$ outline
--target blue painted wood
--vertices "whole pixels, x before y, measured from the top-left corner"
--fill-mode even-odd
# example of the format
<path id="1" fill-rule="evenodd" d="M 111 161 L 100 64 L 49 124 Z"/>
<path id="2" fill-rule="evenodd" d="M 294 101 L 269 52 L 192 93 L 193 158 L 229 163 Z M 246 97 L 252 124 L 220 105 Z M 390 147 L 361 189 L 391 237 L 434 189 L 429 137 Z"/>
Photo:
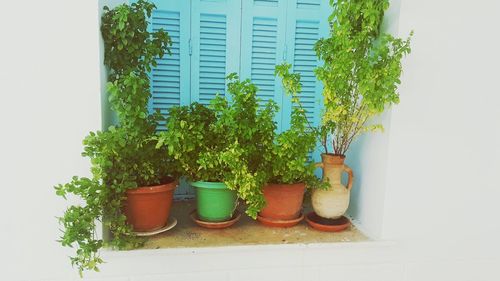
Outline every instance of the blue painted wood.
<path id="1" fill-rule="evenodd" d="M 259 88 L 259 96 L 263 103 L 270 99 L 276 100 L 281 109 L 276 119 L 280 131 L 289 127 L 291 108 L 290 98 L 284 96 L 280 83 L 274 76 L 274 65 L 286 61 L 294 65 L 294 70 L 302 74 L 303 91 L 301 99 L 307 111 L 308 118 L 313 124 L 318 125 L 321 107 L 321 83 L 315 80 L 313 69 L 319 64 L 312 49 L 314 42 L 321 36 L 327 35 L 328 31 L 327 18 L 330 11 L 328 0 L 242 0 L 238 1 L 216 0 L 195 0 L 191 1 L 155 0 L 159 10 L 153 14 L 153 29 L 162 28 L 169 30 L 174 42 L 173 55 L 160 61 L 159 67 L 152 71 L 153 89 L 152 109 L 158 108 L 166 115 L 170 106 L 178 104 L 186 104 L 196 101 L 206 104 L 218 93 L 225 94 L 225 76 L 231 72 L 238 72 L 242 78 L 250 78 Z"/>
<path id="2" fill-rule="evenodd" d="M 322 0 L 297 0 L 297 2 L 296 7 L 300 9 L 319 9 L 321 5 Z M 324 1 L 322 2 L 326 3 L 329 1 Z"/>
<path id="3" fill-rule="evenodd" d="M 295 35 L 294 54 L 293 61 L 294 71 L 301 74 L 302 91 L 300 95 L 300 100 L 306 113 L 309 122 L 317 126 L 319 122 L 319 107 L 321 98 L 318 84 L 313 71 L 318 65 L 316 54 L 310 47 L 312 45 L 319 39 L 319 21 L 315 20 L 297 20 L 296 23 Z"/>
<path id="4" fill-rule="evenodd" d="M 239 68 L 240 50 L 241 3 L 237 1 L 215 0 L 193 0 L 191 1 L 177 1 L 191 4 L 189 8 L 189 19 L 186 24 L 190 30 L 190 35 L 186 52 L 190 54 L 190 73 L 184 82 L 189 83 L 189 90 L 180 94 L 191 102 L 199 102 L 205 104 L 209 104 L 211 100 L 218 94 L 226 94 L 226 87 L 225 78 L 229 72 L 238 72 Z M 194 197 L 194 190 L 185 182 L 181 182 L 180 187 L 180 191 L 176 191 L 176 198 L 190 198 Z"/>
<path id="5" fill-rule="evenodd" d="M 165 28 L 173 38 L 172 56 L 161 59 L 159 66 L 151 72 L 153 98 L 151 102 L 151 110 L 158 108 L 165 116 L 171 106 L 188 104 L 195 101 L 207 104 L 217 93 L 226 94 L 225 76 L 229 73 L 237 71 L 243 79 L 250 78 L 259 88 L 258 96 L 264 102 L 272 98 L 281 108 L 276 118 L 279 132 L 289 128 L 292 107 L 290 98 L 284 95 L 280 81 L 274 77 L 274 66 L 285 61 L 293 65 L 293 70 L 302 74 L 303 92 L 300 98 L 307 111 L 308 120 L 315 125 L 319 125 L 323 102 L 321 94 L 322 86 L 313 73 L 314 68 L 320 64 L 312 48 L 317 39 L 328 35 L 328 26 L 327 19 L 331 11 L 328 0 L 193 0 L 189 1 L 169 0 L 153 0 L 159 9 L 153 13 L 152 29 Z M 176 193 L 176 198 L 192 197 L 194 193 L 184 182 Z M 313 156 L 318 161 L 321 150 L 318 149 Z"/>
<path id="6" fill-rule="evenodd" d="M 200 20 L 199 66 L 198 70 L 199 78 L 199 83 L 193 87 L 198 87 L 199 91 L 197 100 L 203 104 L 209 104 L 211 100 L 215 97 L 217 93 L 221 94 L 225 93 L 226 59 L 227 60 L 226 52 L 227 30 L 227 19 L 225 14 L 216 14 L 200 13 Z"/>
<path id="7" fill-rule="evenodd" d="M 191 62 L 191 102 L 196 101 L 205 104 L 209 104 L 212 99 L 218 94 L 225 95 L 226 91 L 225 77 L 232 72 L 239 72 L 240 48 L 241 4 L 239 1 L 211 0 L 193 0 L 191 10 L 191 37 L 193 48 Z"/>
<path id="8" fill-rule="evenodd" d="M 287 11 L 287 45 L 292 47 L 287 51 L 287 61 L 293 65 L 293 71 L 301 74 L 302 92 L 299 97 L 304 108 L 309 122 L 314 126 L 319 126 L 321 122 L 320 118 L 323 106 L 322 87 L 321 82 L 317 80 L 313 70 L 322 63 L 317 58 L 313 48 L 316 41 L 320 38 L 328 35 L 328 17 L 331 12 L 331 8 L 328 0 L 297 0 L 288 2 Z M 290 97 L 284 97 L 283 104 L 283 118 L 286 129 L 291 119 L 292 104 Z M 316 161 L 320 161 L 320 155 L 323 151 L 319 142 L 318 147 L 311 156 Z"/>
<path id="9" fill-rule="evenodd" d="M 274 100 L 281 108 L 275 119 L 277 123 L 279 132 L 282 130 L 282 109 L 283 90 L 274 75 L 275 65 L 284 61 L 286 54 L 286 44 L 285 40 L 286 26 L 286 0 L 242 0 L 243 7 L 241 37 L 241 59 L 240 74 L 243 79 L 249 78 L 256 84 L 259 89 L 257 95 L 261 100 L 261 104 L 265 103 L 270 99 Z"/>
<path id="10" fill-rule="evenodd" d="M 328 25 L 326 17 L 322 18 L 323 10 L 328 10 L 327 1 L 323 1 L 326 7 L 322 7 L 320 1 L 310 0 L 299 0 L 295 1 L 290 1 L 288 6 L 287 31 L 287 44 L 291 46 L 287 57 L 287 61 L 292 63 L 294 72 L 301 73 L 302 92 L 299 97 L 302 104 L 306 112 L 309 122 L 316 126 L 320 124 L 320 114 L 322 98 L 322 87 L 320 82 L 316 78 L 314 74 L 314 69 L 320 64 L 313 48 L 315 43 L 322 35 L 322 29 Z M 290 117 L 292 105 L 289 96 L 284 100 L 284 106 L 287 110 L 287 117 Z"/>
<path id="11" fill-rule="evenodd" d="M 263 6 L 270 6 L 277 7 L 279 2 L 279 0 L 254 0 L 254 4 L 256 5 Z"/>
<path id="12" fill-rule="evenodd" d="M 168 116 L 168 112 L 171 107 L 179 105 L 186 105 L 190 103 L 189 92 L 190 83 L 189 85 L 190 61 L 188 47 L 190 32 L 189 19 L 190 15 L 189 4 L 187 1 L 178 1 L 171 0 L 167 1 L 156 1 L 157 9 L 153 11 L 150 28 L 154 31 L 161 29 L 167 31 L 172 40 L 171 55 L 166 54 L 163 58 L 157 60 L 158 65 L 152 69 L 150 74 L 152 98 L 150 101 L 150 112 L 159 110 L 164 116 Z M 164 122 L 161 122 L 158 130 L 165 130 Z"/>
<path id="13" fill-rule="evenodd" d="M 165 54 L 164 58 L 158 60 L 158 65 L 152 69 L 150 74 L 152 98 L 150 100 L 150 112 L 160 110 L 163 116 L 167 117 L 170 107 L 181 105 L 186 105 L 191 102 L 190 95 L 190 54 L 189 50 L 190 30 L 190 1 L 162 0 L 153 1 L 158 8 L 152 13 L 150 28 L 153 32 L 162 28 L 167 31 L 172 40 L 171 55 Z M 185 181 L 181 180 L 179 187 L 175 190 L 175 199 L 181 199 L 192 198 L 194 194 L 191 188 Z M 160 131 L 165 129 L 164 122 L 160 122 L 158 129 Z"/>
<path id="14" fill-rule="evenodd" d="M 166 55 L 161 59 L 157 59 L 157 66 L 153 68 L 150 75 L 151 81 L 151 87 L 152 97 L 150 101 L 150 111 L 155 111 L 159 110 L 164 116 L 168 115 L 168 110 L 173 106 L 177 106 L 181 104 L 180 75 L 180 12 L 158 10 L 153 12 L 152 21 L 152 27 L 153 31 L 157 31 L 161 29 L 166 30 L 171 38 L 173 43 L 171 47 L 171 55 Z M 164 122 L 161 122 L 157 130 L 164 130 Z"/>

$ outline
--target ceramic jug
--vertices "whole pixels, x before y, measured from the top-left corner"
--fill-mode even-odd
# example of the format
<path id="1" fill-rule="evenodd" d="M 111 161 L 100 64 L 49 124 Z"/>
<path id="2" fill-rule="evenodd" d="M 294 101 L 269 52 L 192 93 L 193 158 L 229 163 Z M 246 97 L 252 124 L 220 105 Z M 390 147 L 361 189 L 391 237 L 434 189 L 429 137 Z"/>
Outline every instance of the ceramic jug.
<path id="1" fill-rule="evenodd" d="M 323 169 L 323 181 L 329 182 L 330 186 L 327 190 L 315 189 L 312 194 L 312 205 L 316 214 L 324 218 L 333 219 L 337 219 L 344 215 L 349 205 L 350 195 L 350 191 L 352 187 L 354 175 L 351 168 L 344 164 L 345 156 L 326 154 L 322 154 L 322 162 L 315 164 Z M 343 171 L 348 174 L 348 180 L 347 187 L 342 184 L 341 180 Z"/>

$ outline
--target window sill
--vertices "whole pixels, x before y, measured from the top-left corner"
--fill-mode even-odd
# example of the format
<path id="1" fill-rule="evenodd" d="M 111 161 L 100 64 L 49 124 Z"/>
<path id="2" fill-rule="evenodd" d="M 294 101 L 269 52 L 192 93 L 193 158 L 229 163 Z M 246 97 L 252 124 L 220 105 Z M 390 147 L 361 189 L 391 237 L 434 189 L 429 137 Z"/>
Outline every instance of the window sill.
<path id="1" fill-rule="evenodd" d="M 127 280 L 131 276 L 142 276 L 134 280 L 144 280 L 143 275 L 152 276 L 150 280 L 174 280 L 177 275 L 188 280 L 196 280 L 209 274 L 221 276 L 212 280 L 226 280 L 227 274 L 247 274 L 241 272 L 268 271 L 285 273 L 299 279 L 303 271 L 311 270 L 316 273 L 322 268 L 328 268 L 336 265 L 386 263 L 392 263 L 398 260 L 400 250 L 397 242 L 391 241 L 379 241 L 371 240 L 354 226 L 342 232 L 336 233 L 319 232 L 310 228 L 305 221 L 294 227 L 286 229 L 265 227 L 243 215 L 239 222 L 227 229 L 213 230 L 201 228 L 189 219 L 189 214 L 195 207 L 195 201 L 174 202 L 172 214 L 179 222 L 174 229 L 150 238 L 143 248 L 127 251 L 103 250 L 102 255 L 107 262 L 103 266 L 98 276 L 125 277 L 117 280 Z M 310 278 L 303 278 L 299 280 L 310 280 Z"/>
<path id="2" fill-rule="evenodd" d="M 296 226 L 289 228 L 276 228 L 266 227 L 255 221 L 243 214 L 238 222 L 229 228 L 216 230 L 201 228 L 191 221 L 189 214 L 194 209 L 196 205 L 195 201 L 180 201 L 174 203 L 171 215 L 175 217 L 178 222 L 175 228 L 164 233 L 149 238 L 142 249 L 179 248 L 195 248 L 216 247 L 239 246 L 266 245 L 301 244 L 320 243 L 356 242 L 369 241 L 369 238 L 366 236 L 354 226 L 349 227 L 347 230 L 336 233 L 327 233 L 318 231 L 310 228 L 304 220 Z"/>

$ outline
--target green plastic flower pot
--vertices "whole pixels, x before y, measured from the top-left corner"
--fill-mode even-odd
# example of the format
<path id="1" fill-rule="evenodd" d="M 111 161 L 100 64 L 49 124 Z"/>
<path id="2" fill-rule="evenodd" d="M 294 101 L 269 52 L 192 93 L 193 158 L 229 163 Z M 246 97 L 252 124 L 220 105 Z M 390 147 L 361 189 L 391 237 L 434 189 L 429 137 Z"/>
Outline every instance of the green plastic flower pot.
<path id="1" fill-rule="evenodd" d="M 228 189 L 224 183 L 220 182 L 211 182 L 197 181 L 190 184 L 196 188 L 197 204 L 197 211 L 199 219 L 204 221 L 215 222 L 228 221 L 233 215 L 234 210 L 235 212 L 237 201 L 237 196 L 235 191 Z"/>

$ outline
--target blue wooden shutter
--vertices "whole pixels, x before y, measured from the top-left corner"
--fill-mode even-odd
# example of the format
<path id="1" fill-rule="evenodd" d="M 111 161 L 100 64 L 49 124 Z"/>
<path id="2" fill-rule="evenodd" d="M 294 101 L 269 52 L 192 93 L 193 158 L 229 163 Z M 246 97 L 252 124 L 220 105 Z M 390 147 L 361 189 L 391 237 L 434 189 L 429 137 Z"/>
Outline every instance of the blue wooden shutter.
<path id="1" fill-rule="evenodd" d="M 287 56 L 287 61 L 293 65 L 293 71 L 301 74 L 302 92 L 300 95 L 300 100 L 305 110 L 309 121 L 315 125 L 319 125 L 320 121 L 320 113 L 322 105 L 322 84 L 315 78 L 314 69 L 320 64 L 313 49 L 315 43 L 318 39 L 327 35 L 328 29 L 327 17 L 328 17 L 329 6 L 328 1 L 320 0 L 297 0 L 295 1 L 290 1 L 287 8 L 287 45 L 289 49 Z M 284 120 L 288 120 L 285 124 L 289 124 L 291 114 L 292 106 L 290 98 L 286 97 L 283 104 L 284 108 Z"/>
<path id="2" fill-rule="evenodd" d="M 275 65 L 282 62 L 285 58 L 286 6 L 286 0 L 243 0 L 241 52 L 241 64 L 240 69 L 241 77 L 245 79 L 249 78 L 260 88 L 257 94 L 263 104 L 272 98 L 277 104 L 282 108 L 282 89 L 274 75 Z M 278 125 L 278 130 L 281 130 L 282 119 L 279 111 L 276 121 Z"/>
<path id="3" fill-rule="evenodd" d="M 150 112 L 158 110 L 166 117 L 168 114 L 168 110 L 173 106 L 189 104 L 189 74 L 190 70 L 188 46 L 189 34 L 190 29 L 189 22 L 189 5 L 188 1 L 162 0 L 164 1 L 155 1 L 157 8 L 153 12 L 151 20 L 151 27 L 153 31 L 163 29 L 167 31 L 172 40 L 171 55 L 166 54 L 163 58 L 157 60 L 158 65 L 152 69 L 150 76 L 151 78 L 151 86 L 152 98 L 150 101 Z M 165 130 L 164 122 L 162 122 L 157 130 Z"/>
<path id="4" fill-rule="evenodd" d="M 302 74 L 303 91 L 301 99 L 307 111 L 308 119 L 315 125 L 319 124 L 322 104 L 321 83 L 316 80 L 312 70 L 319 64 L 312 49 L 317 39 L 327 35 L 328 31 L 327 19 L 331 10 L 327 0 L 155 0 L 158 10 L 153 13 L 152 29 L 163 28 L 168 31 L 174 43 L 172 47 L 173 56 L 166 56 L 151 73 L 153 98 L 151 102 L 151 110 L 160 109 L 166 116 L 169 108 L 175 105 L 184 105 L 196 101 L 206 104 L 218 93 L 226 94 L 225 76 L 229 73 L 238 72 L 242 78 L 250 78 L 259 88 L 258 96 L 265 102 L 270 99 L 276 100 L 281 109 L 276 119 L 280 131 L 288 128 L 292 109 L 290 99 L 284 96 L 281 85 L 274 76 L 275 65 L 286 61 L 295 65 L 293 70 Z M 192 197 L 193 191 L 184 183 L 176 191 L 176 198 Z"/>
<path id="5" fill-rule="evenodd" d="M 287 9 L 287 46 L 289 46 L 287 56 L 287 61 L 293 65 L 293 71 L 301 74 L 302 91 L 299 96 L 306 113 L 309 122 L 315 126 L 320 124 L 321 111 L 323 106 L 322 83 L 315 78 L 314 69 L 322 63 L 318 59 L 313 49 L 315 42 L 320 38 L 328 35 L 328 17 L 331 11 L 328 0 L 297 0 L 295 1 L 289 1 Z M 292 108 L 291 98 L 285 97 L 283 103 L 283 117 L 286 128 L 288 128 L 290 120 Z M 320 148 L 312 155 L 317 161 L 319 158 Z"/>
<path id="6" fill-rule="evenodd" d="M 151 20 L 151 27 L 154 31 L 162 28 L 167 31 L 172 40 L 171 55 L 166 54 L 163 59 L 158 60 L 158 66 L 153 68 L 150 74 L 152 98 L 149 103 L 151 112 L 159 109 L 164 116 L 168 116 L 169 109 L 174 106 L 185 105 L 191 103 L 190 94 L 190 54 L 189 49 L 190 29 L 190 5 L 189 1 L 168 0 L 156 0 L 152 2 L 158 7 L 153 12 Z M 193 197 L 193 195 L 187 183 L 181 180 L 179 187 L 175 192 L 175 198 L 180 199 Z M 165 129 L 164 122 L 161 122 L 158 129 L 160 131 Z"/>
<path id="7" fill-rule="evenodd" d="M 191 100 L 205 104 L 209 104 L 216 94 L 225 94 L 226 88 L 225 78 L 229 72 L 238 72 L 240 54 L 239 49 L 241 20 L 240 22 L 241 8 L 240 1 L 228 0 L 192 0 L 191 36 L 192 44 Z"/>

